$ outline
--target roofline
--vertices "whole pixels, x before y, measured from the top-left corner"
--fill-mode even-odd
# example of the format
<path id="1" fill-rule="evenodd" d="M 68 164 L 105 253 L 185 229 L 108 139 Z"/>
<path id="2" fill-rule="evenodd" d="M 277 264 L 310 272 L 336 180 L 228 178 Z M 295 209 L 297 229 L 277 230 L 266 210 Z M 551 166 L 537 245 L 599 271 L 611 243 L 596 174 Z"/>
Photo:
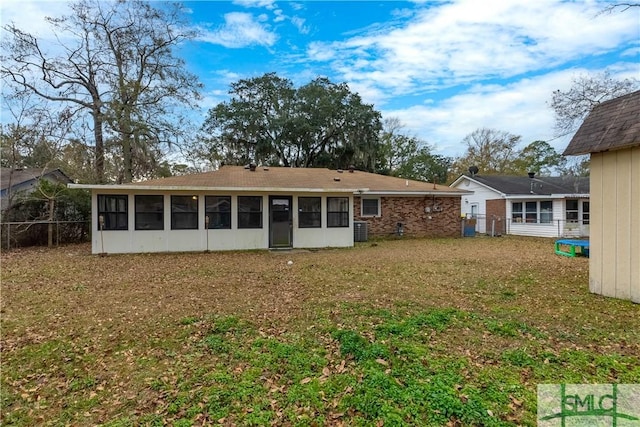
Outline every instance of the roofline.
<path id="1" fill-rule="evenodd" d="M 70 183 L 67 188 L 78 189 L 105 190 L 134 190 L 157 191 L 213 191 L 236 192 L 255 192 L 288 193 L 294 192 L 299 193 L 349 193 L 359 195 L 384 196 L 457 196 L 472 194 L 472 192 L 463 190 L 455 191 L 372 191 L 368 188 L 359 188 L 355 189 L 351 188 L 342 189 L 336 188 L 292 188 L 270 187 L 215 187 L 193 186 L 156 186 L 124 184 L 78 184 Z"/>
<path id="2" fill-rule="evenodd" d="M 73 179 L 72 179 L 60 168 L 47 169 L 35 168 L 5 168 L 1 168 L 9 170 L 9 174 L 10 176 L 14 175 L 14 172 L 21 172 L 26 169 L 31 170 L 39 170 L 43 171 L 39 175 L 30 177 L 25 180 L 17 182 L 11 182 L 11 188 L 28 182 L 35 181 L 39 181 L 47 176 L 52 175 L 59 174 L 69 182 L 67 184 L 73 183 Z M 8 182 L 12 179 L 3 179 L 3 185 L 8 184 L 0 189 L 5 190 L 9 188 Z"/>
<path id="3" fill-rule="evenodd" d="M 522 193 L 507 193 L 500 191 L 495 188 L 485 184 L 470 177 L 464 174 L 449 185 L 452 186 L 463 178 L 466 178 L 475 183 L 496 193 L 501 195 L 504 198 L 529 198 L 537 196 L 546 196 L 552 198 L 565 198 L 569 197 L 584 198 L 589 198 L 589 193 L 556 193 L 542 194 L 536 193 L 532 194 Z M 539 177 L 538 180 L 544 181 L 544 179 L 549 177 Z"/>
<path id="4" fill-rule="evenodd" d="M 580 156 L 593 154 L 600 153 L 630 149 L 635 147 L 640 146 L 640 143 L 636 142 L 633 142 L 628 144 L 620 145 L 613 147 L 607 147 L 606 149 L 594 150 L 595 151 L 587 150 L 569 150 L 569 146 L 563 151 L 562 156 Z"/>
<path id="5" fill-rule="evenodd" d="M 569 193 L 563 194 L 565 193 L 561 193 L 557 194 L 552 194 L 553 197 L 562 198 L 590 198 L 590 194 L 588 193 Z"/>
<path id="6" fill-rule="evenodd" d="M 344 189 L 334 188 L 291 188 L 269 187 L 220 187 L 198 186 L 164 186 L 142 185 L 120 184 L 68 184 L 68 188 L 78 189 L 107 190 L 135 190 L 158 191 L 201 191 L 250 192 L 307 192 L 330 193 L 350 193 L 367 192 L 368 188 L 355 189 L 351 188 Z"/>
<path id="7" fill-rule="evenodd" d="M 462 178 L 466 178 L 471 181 L 477 184 L 498 194 L 503 196 L 507 196 L 507 193 L 505 193 L 495 188 L 481 182 L 475 179 L 464 174 L 461 175 L 461 176 L 452 183 L 449 185 L 452 186 L 462 179 Z M 474 193 L 473 191 L 469 193 Z"/>
<path id="8" fill-rule="evenodd" d="M 466 195 L 473 194 L 473 192 L 460 190 L 455 192 L 451 191 L 366 191 L 361 195 L 382 196 L 444 196 L 461 196 Z"/>
<path id="9" fill-rule="evenodd" d="M 505 199 L 521 199 L 544 198 L 556 199 L 575 198 L 590 198 L 589 194 L 560 193 L 554 193 L 552 194 L 509 194 L 505 195 Z"/>

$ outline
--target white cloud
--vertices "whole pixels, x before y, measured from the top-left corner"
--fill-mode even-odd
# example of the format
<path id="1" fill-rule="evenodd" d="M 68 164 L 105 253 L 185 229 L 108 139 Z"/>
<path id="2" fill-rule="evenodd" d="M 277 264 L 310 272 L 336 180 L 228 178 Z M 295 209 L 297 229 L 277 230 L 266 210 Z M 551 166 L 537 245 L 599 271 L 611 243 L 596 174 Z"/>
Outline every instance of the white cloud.
<path id="1" fill-rule="evenodd" d="M 304 18 L 300 18 L 300 17 L 295 16 L 290 18 L 291 23 L 297 28 L 299 33 L 302 34 L 308 34 L 310 31 L 309 27 L 305 25 L 306 20 Z"/>
<path id="2" fill-rule="evenodd" d="M 269 31 L 267 26 L 257 21 L 265 21 L 266 17 L 262 14 L 255 20 L 253 15 L 248 13 L 233 12 L 224 14 L 225 24 L 214 31 L 203 30 L 198 40 L 214 44 L 218 44 L 228 48 L 240 48 L 254 45 L 271 46 L 277 41 L 277 37 L 275 33 Z"/>
<path id="3" fill-rule="evenodd" d="M 594 72 L 583 68 L 563 70 L 532 78 L 524 78 L 508 85 L 484 84 L 475 85 L 469 89 L 439 102 L 426 98 L 423 104 L 410 107 L 406 109 L 386 110 L 382 111 L 384 117 L 398 117 L 408 131 L 436 147 L 439 154 L 456 157 L 463 154 L 466 148 L 461 143 L 464 137 L 478 128 L 487 127 L 509 132 L 513 134 L 522 136 L 522 147 L 536 140 L 548 141 L 558 152 L 562 152 L 568 143 L 570 137 L 554 138 L 554 113 L 549 104 L 552 92 L 557 89 L 567 90 L 576 76 Z M 620 65 L 620 72 L 613 77 L 622 78 L 629 66 Z"/>
<path id="4" fill-rule="evenodd" d="M 276 23 L 288 21 L 297 29 L 299 34 L 308 34 L 310 30 L 308 26 L 305 25 L 306 19 L 302 18 L 298 16 L 290 16 L 286 15 L 282 9 L 277 9 L 273 11 L 274 15 L 273 22 Z"/>
<path id="5" fill-rule="evenodd" d="M 627 49 L 622 53 L 622 56 L 633 56 L 637 58 L 640 57 L 640 46 L 636 47 L 635 47 Z"/>
<path id="6" fill-rule="evenodd" d="M 285 21 L 287 19 L 282 10 L 280 9 L 274 11 L 275 19 L 274 17 L 274 22 L 278 23 L 279 22 Z"/>
<path id="7" fill-rule="evenodd" d="M 313 42 L 309 44 L 307 50 L 307 54 L 308 58 L 314 61 L 322 62 L 331 60 L 335 58 L 335 50 L 328 45 L 324 43 L 317 42 Z"/>
<path id="8" fill-rule="evenodd" d="M 586 54 L 601 54 L 617 47 L 621 42 L 633 40 L 638 30 L 637 14 L 631 13 L 596 16 L 601 7 L 592 2 L 564 2 L 553 0 L 535 2 L 491 1 L 491 8 L 484 2 L 465 0 L 453 3 L 436 4 L 420 10 L 400 28 L 396 20 L 386 32 L 378 26 L 373 34 L 362 34 L 343 41 L 322 44 L 317 42 L 309 46 L 309 57 L 313 60 L 327 60 L 330 56 L 325 52 L 333 52 L 333 67 L 344 75 L 344 79 L 383 88 L 392 96 L 423 91 L 436 84 L 440 87 L 464 84 L 492 78 L 513 78 L 528 72 L 548 70 Z"/>
<path id="9" fill-rule="evenodd" d="M 233 3 L 234 4 L 242 6 L 248 8 L 254 7 L 255 8 L 260 8 L 275 9 L 275 0 L 234 0 Z"/>
<path id="10" fill-rule="evenodd" d="M 57 17 L 66 14 L 70 12 L 67 3 L 56 1 L 37 1 L 5 0 L 0 5 L 0 21 L 3 26 L 12 23 L 17 27 L 40 38 L 52 37 L 51 28 L 50 24 L 44 19 L 47 17 Z"/>

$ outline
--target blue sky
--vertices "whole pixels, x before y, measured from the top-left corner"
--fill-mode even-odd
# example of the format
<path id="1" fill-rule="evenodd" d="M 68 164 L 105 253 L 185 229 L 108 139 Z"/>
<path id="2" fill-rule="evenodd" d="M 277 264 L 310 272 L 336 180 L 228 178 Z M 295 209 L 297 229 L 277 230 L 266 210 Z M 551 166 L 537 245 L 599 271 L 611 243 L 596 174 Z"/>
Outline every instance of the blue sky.
<path id="1" fill-rule="evenodd" d="M 548 106 L 554 89 L 567 90 L 575 76 L 609 71 L 617 78 L 640 78 L 640 8 L 601 14 L 602 9 L 614 2 L 544 0 L 379 1 L 303 1 L 244 0 L 184 2 L 192 24 L 201 34 L 198 40 L 184 45 L 180 51 L 190 70 L 199 76 L 205 87 L 201 114 L 226 98 L 230 82 L 274 72 L 300 86 L 319 76 L 325 76 L 337 83 L 345 82 L 386 117 L 397 117 L 405 126 L 405 132 L 433 145 L 435 153 L 455 157 L 463 154 L 465 148 L 461 143 L 464 136 L 483 126 L 522 135 L 523 146 L 535 140 L 547 140 L 561 152 L 571 137 L 554 139 L 553 112 Z M 18 26 L 46 38 L 48 33 L 40 17 L 61 13 L 65 3 L 8 0 L 2 3 L 2 23 L 14 21 Z"/>

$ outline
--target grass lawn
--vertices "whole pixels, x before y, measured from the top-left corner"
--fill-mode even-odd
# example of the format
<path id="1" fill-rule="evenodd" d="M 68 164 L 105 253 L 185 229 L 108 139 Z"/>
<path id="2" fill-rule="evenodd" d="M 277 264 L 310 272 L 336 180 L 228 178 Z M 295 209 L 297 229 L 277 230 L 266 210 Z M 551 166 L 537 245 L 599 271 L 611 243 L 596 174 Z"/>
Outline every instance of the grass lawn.
<path id="1" fill-rule="evenodd" d="M 11 425 L 282 425 L 342 425 L 499 426 L 536 424 L 536 388 L 538 383 L 640 383 L 640 305 L 588 293 L 588 259 L 555 256 L 552 239 L 514 238 L 416 239 L 367 242 L 353 248 L 312 251 L 117 255 L 93 256 L 88 245 L 11 251 L 2 255 L 1 343 L 2 347 L 1 394 L 2 424 Z"/>

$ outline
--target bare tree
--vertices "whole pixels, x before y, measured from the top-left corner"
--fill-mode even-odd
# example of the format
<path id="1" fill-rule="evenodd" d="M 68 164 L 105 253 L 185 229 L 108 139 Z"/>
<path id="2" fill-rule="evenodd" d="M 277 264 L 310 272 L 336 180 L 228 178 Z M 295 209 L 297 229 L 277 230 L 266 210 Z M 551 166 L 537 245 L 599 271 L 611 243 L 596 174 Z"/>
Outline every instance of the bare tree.
<path id="1" fill-rule="evenodd" d="M 1 74 L 17 91 L 25 90 L 45 99 L 63 104 L 69 114 L 88 113 L 91 117 L 95 150 L 95 181 L 105 182 L 104 166 L 106 138 L 110 139 L 119 150 L 123 160 L 124 181 L 132 181 L 136 162 L 145 158 L 137 153 L 153 152 L 146 147 L 171 142 L 179 126 L 173 112 L 175 104 L 190 105 L 199 98 L 200 85 L 196 77 L 186 71 L 182 60 L 173 55 L 173 50 L 178 44 L 195 36 L 180 19 L 182 10 L 178 4 L 156 9 L 143 0 L 104 2 L 97 0 L 81 0 L 71 4 L 71 15 L 47 19 L 57 42 L 48 44 L 12 25 L 2 27 L 11 36 L 3 42 Z"/>
<path id="2" fill-rule="evenodd" d="M 467 146 L 465 154 L 460 158 L 456 159 L 452 168 L 452 174 L 459 174 L 466 173 L 468 167 L 476 165 L 483 174 L 502 174 L 513 173 L 514 163 L 518 156 L 519 152 L 517 147 L 521 140 L 521 136 L 516 135 L 503 131 L 486 128 L 480 128 L 467 135 L 461 142 Z"/>
<path id="3" fill-rule="evenodd" d="M 635 79 L 629 79 L 619 80 L 611 77 L 610 72 L 606 71 L 600 74 L 592 75 L 582 75 L 575 77 L 572 81 L 572 86 L 566 91 L 557 90 L 553 92 L 551 106 L 555 112 L 556 122 L 555 127 L 557 136 L 563 136 L 575 132 L 586 116 L 595 106 L 604 101 L 624 95 L 638 89 L 640 83 Z"/>
<path id="4" fill-rule="evenodd" d="M 104 85 L 100 87 L 100 80 L 103 79 L 104 57 L 103 52 L 97 52 L 92 25 L 73 17 L 57 19 L 48 18 L 53 34 L 71 36 L 73 40 L 69 45 L 56 46 L 60 52 L 55 56 L 49 55 L 36 37 L 19 29 L 12 24 L 3 27 L 12 36 L 4 40 L 1 72 L 3 78 L 14 83 L 18 91 L 26 90 L 46 100 L 62 103 L 65 107 L 74 106 L 73 114 L 85 109 L 92 116 L 95 144 L 95 170 L 97 182 L 104 182 L 104 153 L 103 130 L 104 117 L 103 113 L 104 103 L 102 99 L 107 89 Z"/>
<path id="5" fill-rule="evenodd" d="M 632 2 L 634 3 L 628 2 L 620 2 L 622 3 L 617 3 L 607 6 L 598 13 L 598 15 L 605 14 L 610 14 L 614 12 L 614 11 L 623 12 L 635 7 L 640 7 L 640 3 Z"/>

